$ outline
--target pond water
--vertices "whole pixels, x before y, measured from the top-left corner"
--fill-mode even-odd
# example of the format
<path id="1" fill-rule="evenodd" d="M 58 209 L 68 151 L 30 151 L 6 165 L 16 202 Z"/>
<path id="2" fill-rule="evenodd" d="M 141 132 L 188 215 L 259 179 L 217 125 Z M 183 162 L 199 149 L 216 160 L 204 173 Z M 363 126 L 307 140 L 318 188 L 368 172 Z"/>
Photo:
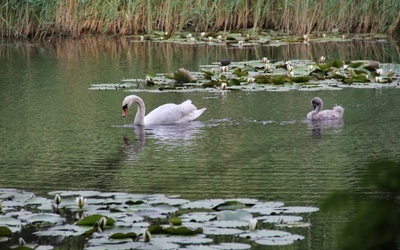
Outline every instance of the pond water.
<path id="1" fill-rule="evenodd" d="M 88 90 L 92 84 L 120 83 L 123 78 L 144 78 L 146 73 L 159 73 L 172 72 L 181 67 L 195 71 L 202 65 L 217 62 L 222 58 L 230 58 L 234 61 L 255 60 L 265 57 L 278 60 L 301 59 L 315 59 L 324 54 L 329 59 L 354 60 L 367 59 L 396 64 L 400 62 L 399 44 L 391 40 L 371 43 L 362 41 L 309 44 L 294 44 L 277 47 L 259 46 L 232 48 L 224 46 L 182 45 L 172 43 L 132 42 L 128 40 L 103 40 L 94 38 L 80 41 L 68 40 L 36 44 L 17 42 L 0 44 L 0 105 L 1 109 L 0 130 L 0 188 L 16 188 L 42 195 L 58 190 L 96 190 L 108 192 L 117 192 L 176 195 L 189 199 L 236 198 L 254 198 L 265 201 L 280 201 L 292 206 L 312 206 L 321 207 L 330 195 L 338 191 L 349 194 L 366 192 L 361 184 L 371 164 L 378 161 L 400 161 L 400 115 L 400 88 L 346 88 L 335 91 L 230 91 L 226 92 L 138 93 L 146 103 L 148 111 L 167 102 L 180 103 L 190 98 L 198 108 L 207 107 L 206 112 L 195 122 L 183 125 L 158 126 L 143 129 L 123 125 L 133 121 L 135 110 L 133 107 L 125 121 L 121 116 L 121 103 L 125 96 L 134 93 L 124 89 L 101 91 Z M 306 216 L 313 227 L 293 230 L 307 238 L 292 245 L 289 249 L 336 249 L 343 244 L 342 230 L 355 206 L 350 204 L 343 210 L 334 209 L 320 211 Z M 324 124 L 311 124 L 304 119 L 311 108 L 311 99 L 316 96 L 323 98 L 325 108 L 330 108 L 337 104 L 345 108 L 343 122 Z"/>

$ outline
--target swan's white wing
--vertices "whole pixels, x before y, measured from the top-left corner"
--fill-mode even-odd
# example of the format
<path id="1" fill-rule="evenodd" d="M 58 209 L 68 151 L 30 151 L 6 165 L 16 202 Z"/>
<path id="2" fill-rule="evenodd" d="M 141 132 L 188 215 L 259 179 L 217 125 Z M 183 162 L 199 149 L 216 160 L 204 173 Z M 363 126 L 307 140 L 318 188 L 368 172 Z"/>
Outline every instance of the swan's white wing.
<path id="1" fill-rule="evenodd" d="M 199 110 L 192 104 L 190 100 L 188 100 L 179 105 L 170 103 L 162 105 L 155 109 L 145 116 L 145 125 L 156 124 L 169 124 L 189 122 L 194 120 L 202 114 L 205 110 L 205 108 Z"/>

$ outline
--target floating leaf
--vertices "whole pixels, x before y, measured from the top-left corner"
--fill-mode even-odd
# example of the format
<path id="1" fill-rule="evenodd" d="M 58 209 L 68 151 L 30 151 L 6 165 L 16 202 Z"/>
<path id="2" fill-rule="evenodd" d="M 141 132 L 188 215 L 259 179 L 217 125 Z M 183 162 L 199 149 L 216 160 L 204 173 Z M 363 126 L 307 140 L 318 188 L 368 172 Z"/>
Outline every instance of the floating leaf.
<path id="1" fill-rule="evenodd" d="M 245 231 L 235 228 L 225 228 L 210 226 L 212 227 L 206 226 L 204 228 L 204 234 L 209 235 L 238 235 L 244 232 Z"/>
<path id="2" fill-rule="evenodd" d="M 118 239 L 129 238 L 135 240 L 137 238 L 137 234 L 133 232 L 128 232 L 130 233 L 117 233 L 113 234 L 108 238 L 113 239 Z"/>
<path id="3" fill-rule="evenodd" d="M 171 218 L 170 221 L 171 224 L 175 226 L 180 226 L 182 224 L 182 220 L 180 218 L 174 217 L 176 218 Z"/>
<path id="4" fill-rule="evenodd" d="M 262 245 L 276 246 L 279 245 L 287 245 L 292 244 L 296 241 L 303 240 L 304 238 L 304 236 L 298 235 L 289 235 L 281 237 L 277 238 L 275 237 L 270 237 L 268 238 L 255 240 L 256 243 Z"/>
<path id="5" fill-rule="evenodd" d="M 220 212 L 219 212 L 217 216 L 217 219 L 221 221 L 248 221 L 253 218 L 252 214 L 249 212 L 244 210 L 240 210 L 232 211 L 225 210 Z"/>
<path id="6" fill-rule="evenodd" d="M 153 234 L 162 233 L 163 231 L 163 227 L 159 225 L 153 225 L 148 228 L 148 229 L 151 234 Z"/>
<path id="7" fill-rule="evenodd" d="M 12 231 L 7 227 L 3 226 L 0 226 L 0 236 L 10 237 L 12 235 Z"/>
<path id="8" fill-rule="evenodd" d="M 343 67 L 344 64 L 343 61 L 339 60 L 336 60 L 328 62 L 326 64 L 328 68 L 333 67 L 338 68 Z"/>
<path id="9" fill-rule="evenodd" d="M 139 205 L 144 203 L 145 202 L 141 200 L 135 201 L 129 200 L 124 203 L 127 205 Z"/>
<path id="10" fill-rule="evenodd" d="M 194 222 L 202 222 L 209 221 L 217 216 L 213 213 L 199 212 L 195 212 L 197 213 L 191 213 L 182 215 L 180 218 L 184 221 L 189 222 L 187 221 Z"/>
<path id="11" fill-rule="evenodd" d="M 21 222 L 21 221 L 17 219 L 11 217 L 5 216 L 0 216 L 0 224 L 2 225 L 17 226 L 22 223 Z"/>
<path id="12" fill-rule="evenodd" d="M 311 207 L 293 206 L 289 206 L 285 207 L 280 207 L 282 208 L 284 213 L 309 213 L 319 211 L 319 208 L 315 207 Z"/>
<path id="13" fill-rule="evenodd" d="M 246 207 L 246 205 L 238 201 L 232 200 L 234 201 L 227 201 L 214 207 L 213 209 L 218 211 L 225 210 L 234 210 L 244 208 Z"/>
<path id="14" fill-rule="evenodd" d="M 164 228 L 164 232 L 175 235 L 191 235 L 203 233 L 203 229 L 199 227 L 194 230 L 190 229 L 186 227 L 166 227 L 168 228 Z"/>
<path id="15" fill-rule="evenodd" d="M 235 68 L 233 71 L 233 72 L 236 76 L 241 77 L 247 76 L 249 75 L 248 71 L 244 70 L 243 70 L 240 68 Z"/>
<path id="16" fill-rule="evenodd" d="M 187 70 L 183 68 L 181 68 L 174 72 L 174 76 L 173 77 L 177 82 L 181 82 L 186 83 L 195 81 L 195 79 L 191 73 Z"/>
<path id="17" fill-rule="evenodd" d="M 95 214 L 86 217 L 77 222 L 76 221 L 76 225 L 83 226 L 92 226 L 97 222 L 104 216 L 99 214 Z M 111 225 L 115 224 L 115 220 L 111 218 L 107 218 L 106 226 L 107 225 Z"/>

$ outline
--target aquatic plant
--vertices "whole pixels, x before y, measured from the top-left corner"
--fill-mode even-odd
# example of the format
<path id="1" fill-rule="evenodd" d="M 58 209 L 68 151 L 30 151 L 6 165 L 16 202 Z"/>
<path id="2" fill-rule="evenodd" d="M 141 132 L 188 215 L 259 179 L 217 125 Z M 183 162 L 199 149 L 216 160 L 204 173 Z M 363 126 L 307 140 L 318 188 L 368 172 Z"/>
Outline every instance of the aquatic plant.
<path id="1" fill-rule="evenodd" d="M 216 70 L 217 61 L 209 65 L 202 65 L 198 72 L 190 72 L 184 69 L 180 69 L 175 72 L 173 76 L 170 73 L 158 74 L 153 78 L 151 87 L 142 88 L 138 89 L 138 85 L 132 84 L 133 82 L 138 83 L 148 82 L 147 76 L 145 80 L 141 79 L 125 79 L 123 84 L 106 85 L 98 84 L 92 85 L 90 89 L 94 90 L 126 88 L 132 88 L 134 92 L 145 91 L 214 91 L 227 90 L 260 91 L 291 90 L 289 89 L 304 90 L 331 89 L 339 89 L 347 87 L 353 87 L 358 88 L 363 87 L 367 88 L 388 87 L 396 87 L 400 84 L 399 73 L 394 70 L 395 65 L 381 63 L 369 60 L 351 61 L 334 60 L 326 61 L 325 57 L 321 56 L 317 61 L 305 60 L 297 60 L 269 62 L 267 71 L 263 62 L 266 58 L 260 60 L 236 62 L 230 62 L 230 67 L 223 66 Z"/>
<path id="2" fill-rule="evenodd" d="M 315 33 L 319 34 L 327 32 L 342 32 L 342 37 L 351 32 L 362 33 L 393 33 L 398 29 L 400 21 L 398 17 L 399 5 L 398 0 L 388 0 L 383 3 L 374 1 L 348 1 L 344 5 L 341 0 L 336 0 L 322 3 L 317 0 L 270 1 L 250 0 L 245 1 L 237 0 L 228 1 L 206 0 L 199 0 L 190 2 L 182 0 L 154 1 L 120 1 L 116 0 L 102 1 L 87 0 L 89 1 L 71 0 L 66 1 L 34 0 L 13 1 L 7 0 L 2 2 L 0 9 L 1 18 L 0 31 L 2 36 L 15 37 L 41 38 L 57 35 L 62 36 L 69 35 L 76 38 L 88 33 L 93 34 L 122 35 L 154 34 L 155 31 L 162 31 L 161 39 L 168 39 L 178 32 L 197 32 L 188 39 L 205 40 L 209 37 L 218 38 L 218 31 L 224 32 L 243 29 L 252 28 L 251 34 L 244 34 L 242 41 L 243 45 L 257 35 L 258 31 L 268 29 L 281 31 L 285 34 L 294 34 L 303 36 L 298 40 L 304 42 L 310 40 L 310 34 Z"/>
<path id="3" fill-rule="evenodd" d="M 173 249 L 190 248 L 202 246 L 213 247 L 220 249 L 250 249 L 252 244 L 267 245 L 284 245 L 292 244 L 296 241 L 304 239 L 304 236 L 288 232 L 293 227 L 301 228 L 311 226 L 310 222 L 301 223 L 303 217 L 319 210 L 315 207 L 289 207 L 280 202 L 265 202 L 254 199 L 240 198 L 230 200 L 214 199 L 191 201 L 175 196 L 168 196 L 157 194 L 104 193 L 95 191 L 62 191 L 50 192 L 49 196 L 59 195 L 64 197 L 63 202 L 59 204 L 59 209 L 55 209 L 52 204 L 54 200 L 43 197 L 37 197 L 28 192 L 12 189 L 0 189 L 0 198 L 5 199 L 3 212 L 0 216 L 0 242 L 11 247 L 16 246 L 20 240 L 26 249 L 51 249 L 51 246 L 39 244 L 53 239 L 56 245 L 67 237 L 86 236 L 80 240 L 86 241 L 87 249 L 101 249 L 111 246 L 121 248 L 147 249 L 151 248 L 164 249 Z M 231 242 L 219 243 L 215 240 L 215 236 L 229 236 Z M 80 208 L 84 202 L 85 211 L 77 210 L 75 202 L 79 199 Z M 270 230 L 275 225 L 281 228 L 287 226 L 289 230 Z M 275 219 L 278 214 L 282 221 L 278 224 Z M 84 196 L 90 198 L 86 203 Z M 19 235 L 25 235 L 23 239 Z"/>

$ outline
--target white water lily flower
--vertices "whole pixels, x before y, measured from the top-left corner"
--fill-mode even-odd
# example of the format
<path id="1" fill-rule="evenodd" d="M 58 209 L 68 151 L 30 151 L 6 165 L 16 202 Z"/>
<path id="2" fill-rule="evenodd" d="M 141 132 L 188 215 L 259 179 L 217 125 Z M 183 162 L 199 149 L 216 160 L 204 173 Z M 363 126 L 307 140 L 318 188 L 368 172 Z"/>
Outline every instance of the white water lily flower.
<path id="1" fill-rule="evenodd" d="M 220 40 L 222 39 L 222 35 L 217 36 L 217 39 Z"/>
<path id="2" fill-rule="evenodd" d="M 140 40 L 143 41 L 144 40 L 144 36 L 140 36 Z"/>
<path id="3" fill-rule="evenodd" d="M 319 65 L 320 64 L 323 64 L 324 63 L 326 58 L 323 56 L 321 56 L 318 60 Z"/>
<path id="4" fill-rule="evenodd" d="M 387 75 L 390 81 L 391 79 L 392 81 L 392 78 L 394 74 L 394 73 L 393 69 L 390 69 Z"/>
<path id="5" fill-rule="evenodd" d="M 204 37 L 206 33 L 204 32 L 202 32 L 200 33 L 201 37 Z"/>
<path id="6" fill-rule="evenodd" d="M 303 35 L 304 42 L 303 40 L 304 43 L 308 43 L 309 42 L 309 38 L 307 34 Z"/>
<path id="7" fill-rule="evenodd" d="M 149 242 L 151 239 L 151 234 L 148 229 L 146 229 L 143 235 L 144 242 Z"/>
<path id="8" fill-rule="evenodd" d="M 99 221 L 99 227 L 103 230 L 105 227 L 107 223 L 107 218 L 106 217 L 102 217 Z"/>
<path id="9" fill-rule="evenodd" d="M 213 39 L 210 35 L 208 38 L 209 43 L 210 41 L 211 43 Z"/>
<path id="10" fill-rule="evenodd" d="M 56 194 L 54 199 L 54 203 L 58 206 L 61 202 L 61 200 L 62 200 L 60 195 L 58 194 Z"/>
<path id="11" fill-rule="evenodd" d="M 255 218 L 251 218 L 253 219 L 249 220 L 249 230 L 252 231 L 256 230 L 258 222 L 259 221 Z"/>
<path id="12" fill-rule="evenodd" d="M 271 65 L 267 63 L 264 65 L 264 70 L 269 71 L 271 69 Z"/>
<path id="13" fill-rule="evenodd" d="M 379 76 L 375 77 L 375 82 L 378 82 L 379 83 L 383 81 L 383 78 L 381 77 L 377 77 Z"/>
<path id="14" fill-rule="evenodd" d="M 227 88 L 227 83 L 226 82 L 222 82 L 220 88 L 222 90 L 226 90 Z"/>
<path id="15" fill-rule="evenodd" d="M 326 34 L 323 34 L 322 37 L 325 38 L 326 36 Z"/>
<path id="16" fill-rule="evenodd" d="M 239 46 L 242 46 L 243 45 L 243 41 L 241 40 L 239 41 L 238 42 Z"/>
<path id="17" fill-rule="evenodd" d="M 261 60 L 262 63 L 269 63 L 269 61 L 267 57 L 263 57 Z"/>
<path id="18" fill-rule="evenodd" d="M 253 83 L 255 80 L 256 79 L 252 77 L 248 77 L 247 79 L 247 83 Z"/>
<path id="19" fill-rule="evenodd" d="M 228 72 L 228 67 L 226 66 L 222 66 L 220 69 L 221 72 Z"/>
<path id="20" fill-rule="evenodd" d="M 192 34 L 189 33 L 187 36 L 187 38 L 192 38 Z"/>
<path id="21" fill-rule="evenodd" d="M 383 74 L 383 70 L 384 69 L 380 68 L 376 70 L 376 72 L 378 75 L 382 75 Z"/>
<path id="22" fill-rule="evenodd" d="M 309 65 L 308 68 L 309 71 L 314 71 L 315 68 L 314 65 Z"/>
<path id="23" fill-rule="evenodd" d="M 26 245 L 26 242 L 25 241 L 21 236 L 18 241 L 19 242 L 19 246 L 21 246 L 21 247 L 25 245 Z"/>
<path id="24" fill-rule="evenodd" d="M 85 206 L 86 202 L 87 199 L 81 196 L 80 196 L 76 198 L 76 202 L 79 208 L 81 209 Z"/>
<path id="25" fill-rule="evenodd" d="M 289 72 L 292 72 L 293 71 L 293 67 L 289 64 L 288 63 L 286 67 Z"/>

